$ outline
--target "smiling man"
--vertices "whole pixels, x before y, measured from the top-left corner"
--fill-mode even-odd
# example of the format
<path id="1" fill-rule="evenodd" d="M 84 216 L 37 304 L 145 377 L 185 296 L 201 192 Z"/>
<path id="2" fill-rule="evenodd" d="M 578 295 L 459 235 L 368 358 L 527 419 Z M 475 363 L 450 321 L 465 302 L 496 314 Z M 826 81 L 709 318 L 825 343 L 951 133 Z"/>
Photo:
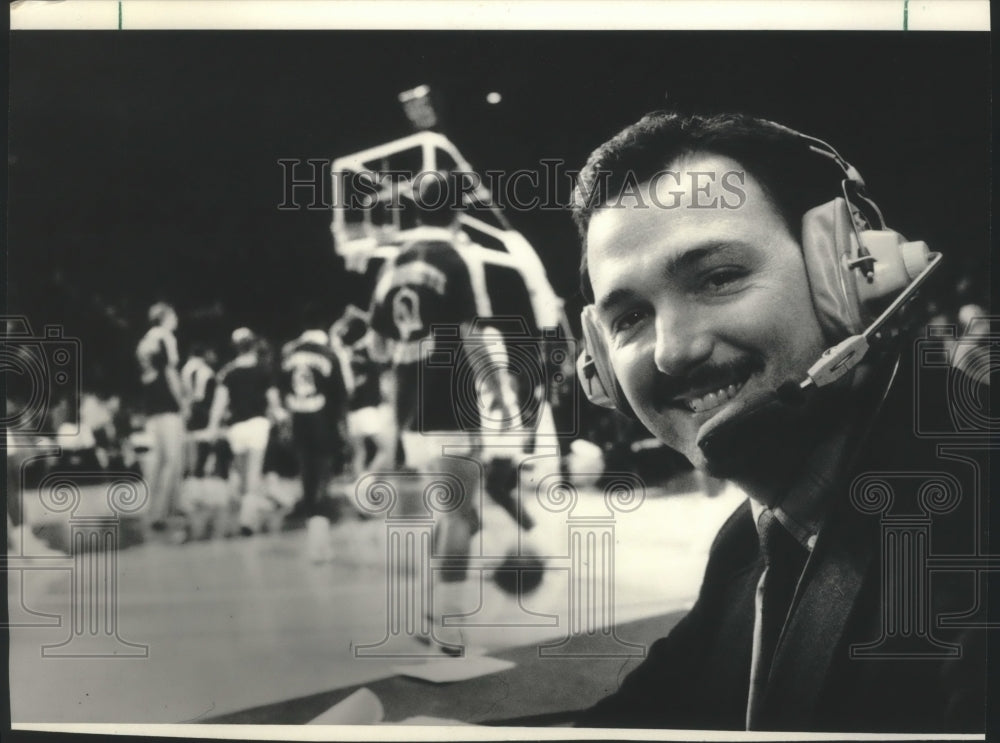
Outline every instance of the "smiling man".
<path id="1" fill-rule="evenodd" d="M 706 117 L 650 114 L 593 152 L 580 177 L 573 212 L 583 240 L 582 286 L 590 303 L 583 316 L 586 346 L 582 379 L 591 399 L 638 418 L 657 438 L 686 456 L 695 467 L 739 484 L 750 497 L 722 528 L 713 546 L 696 606 L 613 694 L 580 716 L 584 726 L 917 732 L 982 730 L 984 711 L 982 638 L 971 629 L 906 631 L 911 644 L 870 653 L 886 636 L 888 581 L 880 522 L 851 501 L 860 477 L 876 472 L 891 476 L 949 469 L 912 429 L 912 377 L 898 311 L 866 353 L 848 348 L 842 373 L 828 384 L 816 363 L 841 356 L 823 351 L 859 334 L 903 291 L 926 278 L 935 264 L 923 243 L 909 243 L 877 222 L 866 198 L 837 198 L 861 178 L 830 146 L 777 124 L 740 115 Z M 926 620 L 973 601 L 975 589 L 953 577 L 935 581 L 912 609 Z M 969 549 L 935 532 L 935 550 Z M 897 279 L 887 278 L 893 265 L 903 266 Z"/>
<path id="2" fill-rule="evenodd" d="M 758 392 L 774 390 L 788 378 L 801 377 L 826 347 L 813 307 L 799 244 L 762 184 L 751 173 L 744 173 L 746 204 L 740 209 L 701 207 L 702 194 L 689 186 L 678 192 L 661 180 L 657 194 L 650 182 L 641 185 L 633 197 L 625 195 L 611 208 L 600 209 L 590 220 L 587 239 L 589 262 L 601 270 L 591 273 L 598 317 L 625 394 L 641 421 L 667 444 L 719 477 L 736 475 L 725 462 L 707 461 L 695 441 L 700 429 L 737 417 Z M 681 155 L 670 167 L 682 173 L 743 173 L 744 167 L 730 157 L 698 152 Z M 656 203 L 666 203 L 667 189 L 680 198 L 677 209 L 658 208 Z M 709 202 L 722 203 L 716 193 L 720 179 L 708 183 Z"/>

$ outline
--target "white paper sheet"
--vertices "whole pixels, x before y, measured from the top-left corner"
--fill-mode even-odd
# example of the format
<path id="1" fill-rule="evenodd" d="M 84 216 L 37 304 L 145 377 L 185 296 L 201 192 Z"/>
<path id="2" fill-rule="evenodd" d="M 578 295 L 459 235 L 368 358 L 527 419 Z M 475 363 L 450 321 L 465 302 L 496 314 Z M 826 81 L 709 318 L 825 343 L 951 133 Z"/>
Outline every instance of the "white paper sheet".
<path id="1" fill-rule="evenodd" d="M 368 725 L 380 723 L 384 718 L 384 709 L 378 697 L 367 688 L 361 688 L 309 722 L 308 724 L 319 724 L 332 725 L 336 724 L 355 725 Z"/>

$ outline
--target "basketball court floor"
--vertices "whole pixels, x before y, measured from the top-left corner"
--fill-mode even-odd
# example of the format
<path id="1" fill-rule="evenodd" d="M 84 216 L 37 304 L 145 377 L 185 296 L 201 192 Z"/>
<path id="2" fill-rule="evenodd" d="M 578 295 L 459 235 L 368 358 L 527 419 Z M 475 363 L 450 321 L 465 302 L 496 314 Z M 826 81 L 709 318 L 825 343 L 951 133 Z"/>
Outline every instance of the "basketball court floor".
<path id="1" fill-rule="evenodd" d="M 383 518 L 359 520 L 352 517 L 332 526 L 333 561 L 313 565 L 306 556 L 306 530 L 284 531 L 245 538 L 220 538 L 177 545 L 159 537 L 109 553 L 99 551 L 73 556 L 51 550 L 28 532 L 7 559 L 11 712 L 13 723 L 184 723 L 246 719 L 277 724 L 304 722 L 325 704 L 325 693 L 382 681 L 385 695 L 393 692 L 385 682 L 430 659 L 405 655 L 426 650 L 402 628 L 394 648 L 405 652 L 365 658 L 359 647 L 377 645 L 389 634 L 394 568 L 387 559 L 389 525 Z M 646 639 L 628 637 L 635 621 L 661 617 L 686 609 L 696 596 L 712 537 L 744 496 L 733 488 L 711 498 L 699 492 L 670 493 L 650 488 L 642 502 L 609 514 L 601 490 L 582 488 L 572 522 L 567 513 L 535 512 L 538 524 L 531 534 L 533 549 L 544 555 L 548 568 L 538 589 L 518 599 L 498 589 L 489 566 L 472 570 L 464 600 L 470 618 L 462 629 L 468 657 L 504 655 L 520 666 L 540 662 L 537 647 L 555 644 L 577 628 L 593 627 L 594 616 L 581 623 L 571 606 L 588 607 L 601 600 L 579 593 L 594 585 L 606 592 L 596 621 L 614 620 L 621 642 L 645 646 Z M 497 507 L 487 503 L 483 511 L 482 555 L 501 555 L 516 544 L 514 523 Z M 571 557 L 571 530 L 588 519 L 609 534 L 602 568 Z M 312 698 L 311 712 L 290 715 L 286 702 Z M 644 630 L 655 637 L 661 628 L 655 618 Z M 583 674 L 609 667 L 583 664 Z M 605 688 L 617 683 L 612 679 L 594 679 Z M 88 590 L 97 599 L 80 600 Z"/>

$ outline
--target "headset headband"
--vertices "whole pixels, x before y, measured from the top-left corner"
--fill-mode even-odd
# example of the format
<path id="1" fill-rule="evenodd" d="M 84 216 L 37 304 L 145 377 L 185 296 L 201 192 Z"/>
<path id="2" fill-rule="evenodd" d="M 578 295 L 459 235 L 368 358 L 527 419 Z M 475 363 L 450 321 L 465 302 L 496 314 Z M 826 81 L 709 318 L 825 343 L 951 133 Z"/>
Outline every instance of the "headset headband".
<path id="1" fill-rule="evenodd" d="M 860 267 L 868 280 L 872 282 L 874 258 L 861 238 L 861 230 L 886 230 L 887 226 L 882 213 L 877 204 L 867 195 L 865 182 L 859 171 L 849 162 L 829 143 L 823 140 L 770 120 L 764 120 L 769 124 L 807 143 L 809 150 L 834 162 L 843 174 L 841 189 L 845 201 L 849 207 L 852 227 L 859 246 L 858 256 L 849 263 L 851 268 Z"/>

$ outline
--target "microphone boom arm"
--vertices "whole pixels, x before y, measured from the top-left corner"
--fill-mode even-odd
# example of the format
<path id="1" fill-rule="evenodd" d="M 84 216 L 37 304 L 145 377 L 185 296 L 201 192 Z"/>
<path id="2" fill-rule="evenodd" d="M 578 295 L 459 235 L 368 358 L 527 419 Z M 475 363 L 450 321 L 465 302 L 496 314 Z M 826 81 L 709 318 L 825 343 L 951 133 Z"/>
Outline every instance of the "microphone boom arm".
<path id="1" fill-rule="evenodd" d="M 913 296 L 940 263 L 943 256 L 939 253 L 932 253 L 930 262 L 906 288 L 863 332 L 852 336 L 825 351 L 817 362 L 808 370 L 806 378 L 798 385 L 801 391 L 827 386 L 841 377 L 860 363 L 873 343 L 881 339 L 881 330 L 891 317 L 897 313 Z"/>

